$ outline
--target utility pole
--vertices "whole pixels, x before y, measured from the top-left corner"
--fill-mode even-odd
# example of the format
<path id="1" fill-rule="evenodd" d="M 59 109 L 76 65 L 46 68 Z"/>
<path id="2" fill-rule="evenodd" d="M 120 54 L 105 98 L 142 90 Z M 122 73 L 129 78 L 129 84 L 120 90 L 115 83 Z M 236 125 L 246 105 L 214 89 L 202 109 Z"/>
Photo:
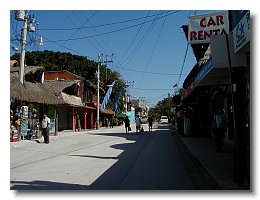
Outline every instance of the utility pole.
<path id="1" fill-rule="evenodd" d="M 127 113 L 127 103 L 129 102 L 128 99 L 128 95 L 127 88 L 131 86 L 132 87 L 134 83 L 134 81 L 126 81 L 125 83 L 126 87 L 125 100 L 124 104 L 125 102 L 125 107 L 124 105 L 125 109 L 125 113 Z"/>
<path id="2" fill-rule="evenodd" d="M 26 40 L 27 32 L 35 32 L 36 28 L 36 20 L 32 17 L 28 15 L 29 11 L 27 10 L 16 10 L 15 13 L 15 19 L 18 21 L 22 21 L 23 23 L 21 33 L 21 48 L 20 63 L 19 76 L 19 80 L 22 85 L 24 84 L 24 76 L 25 60 Z M 24 111 L 28 109 L 29 108 L 23 107 L 23 109 L 22 108 L 22 100 L 21 103 L 21 111 L 23 110 L 23 114 L 22 116 L 21 114 L 20 121 L 21 121 L 20 126 L 18 133 L 18 138 L 19 142 L 21 140 L 22 132 L 27 130 L 27 121 L 26 121 L 28 117 L 27 114 L 24 114 L 25 113 L 29 113 Z M 43 45 L 42 38 L 40 38 L 41 40 L 41 44 L 38 45 Z"/>
<path id="3" fill-rule="evenodd" d="M 170 93 L 168 93 L 168 98 L 169 110 L 169 114 L 168 119 L 170 119 L 170 113 L 171 115 L 170 111 L 171 113 L 170 108 L 171 110 L 170 101 Z"/>
<path id="4" fill-rule="evenodd" d="M 96 125 L 96 129 L 99 129 L 99 121 L 100 115 L 99 117 L 100 109 L 100 84 L 99 86 L 100 80 L 100 65 L 109 63 L 113 62 L 111 58 L 110 62 L 108 59 L 107 61 L 107 57 L 110 55 L 98 54 L 98 67 L 96 75 L 97 73 L 97 114 Z M 106 57 L 106 60 L 104 60 L 104 57 Z M 114 54 L 111 55 L 111 56 L 112 57 Z"/>
<path id="5" fill-rule="evenodd" d="M 100 98 L 99 90 L 100 74 L 100 55 L 98 55 L 98 64 L 97 79 L 97 114 L 96 125 L 96 129 L 99 129 L 99 120 L 100 104 L 99 100 Z"/>
<path id="6" fill-rule="evenodd" d="M 25 57 L 26 42 L 27 28 L 27 14 L 28 14 L 26 11 L 23 22 L 22 35 L 21 53 L 20 60 L 20 70 L 19 75 L 21 84 L 23 84 L 24 80 L 24 73 Z"/>
<path id="7" fill-rule="evenodd" d="M 19 79 L 22 85 L 24 82 L 24 75 L 25 59 L 26 41 L 27 32 L 35 32 L 36 30 L 36 25 L 39 25 L 36 22 L 35 18 L 30 16 L 28 10 L 16 10 L 15 13 L 15 19 L 18 21 L 22 21 L 23 23 L 21 34 L 21 47 L 20 64 L 19 75 Z M 38 42 L 38 45 L 42 46 L 43 44 L 42 38 L 40 35 L 40 38 Z"/>

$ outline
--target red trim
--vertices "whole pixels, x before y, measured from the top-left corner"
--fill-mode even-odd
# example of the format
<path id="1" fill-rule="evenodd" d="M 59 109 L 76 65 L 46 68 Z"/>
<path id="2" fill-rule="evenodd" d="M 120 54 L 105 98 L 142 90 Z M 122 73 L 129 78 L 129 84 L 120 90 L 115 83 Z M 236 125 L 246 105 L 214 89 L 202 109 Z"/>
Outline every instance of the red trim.
<path id="1" fill-rule="evenodd" d="M 191 92 L 195 89 L 195 81 L 193 81 L 188 88 L 187 87 L 183 93 L 182 92 L 181 100 L 183 100 L 188 96 L 192 93 Z"/>
<path id="2" fill-rule="evenodd" d="M 93 109 L 93 110 L 97 108 L 94 107 L 86 106 L 84 107 L 88 109 Z"/>
<path id="3" fill-rule="evenodd" d="M 87 112 L 84 112 L 84 129 L 87 129 Z"/>

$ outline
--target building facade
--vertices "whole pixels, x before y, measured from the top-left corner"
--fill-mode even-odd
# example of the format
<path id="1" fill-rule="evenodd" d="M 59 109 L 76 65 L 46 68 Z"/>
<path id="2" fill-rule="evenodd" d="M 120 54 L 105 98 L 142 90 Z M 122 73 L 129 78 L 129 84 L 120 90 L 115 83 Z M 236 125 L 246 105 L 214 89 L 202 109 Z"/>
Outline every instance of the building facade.
<path id="1" fill-rule="evenodd" d="M 243 185 L 250 185 L 250 31 L 250 11 L 226 11 L 224 12 L 197 16 L 193 17 L 202 25 L 207 22 L 216 30 L 226 30 L 220 34 L 211 34 L 205 42 L 202 37 L 200 41 L 195 43 L 189 41 L 194 51 L 197 62 L 186 78 L 183 85 L 183 89 L 181 93 L 183 110 L 182 121 L 183 125 L 180 131 L 185 135 L 198 136 L 202 135 L 207 136 L 214 137 L 212 125 L 213 124 L 214 116 L 218 109 L 224 110 L 227 121 L 227 129 L 225 135 L 225 141 L 233 144 L 233 172 L 234 182 Z M 188 28 L 184 25 L 184 31 L 188 39 L 190 26 L 195 23 L 192 18 Z M 196 33 L 204 32 L 209 30 L 200 29 Z M 223 22 L 219 28 L 217 22 Z M 212 26 L 214 19 L 216 25 Z M 223 27 L 224 23 L 227 26 Z"/>

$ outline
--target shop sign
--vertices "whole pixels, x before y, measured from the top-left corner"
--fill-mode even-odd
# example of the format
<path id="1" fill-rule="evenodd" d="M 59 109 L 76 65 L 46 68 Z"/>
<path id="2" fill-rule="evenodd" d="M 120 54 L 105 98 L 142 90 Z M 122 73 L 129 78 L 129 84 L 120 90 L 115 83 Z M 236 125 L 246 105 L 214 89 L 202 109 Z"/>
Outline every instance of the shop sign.
<path id="1" fill-rule="evenodd" d="M 51 122 L 50 123 L 49 132 L 50 134 L 54 134 L 55 132 L 55 119 L 50 119 Z"/>
<path id="2" fill-rule="evenodd" d="M 212 57 L 210 57 L 207 61 L 201 68 L 199 72 L 195 78 L 195 85 L 197 85 L 205 76 L 213 67 Z"/>
<path id="3" fill-rule="evenodd" d="M 235 53 L 236 53 L 246 44 L 250 41 L 250 12 L 248 11 L 236 26 L 233 31 L 233 35 L 234 45 Z"/>
<path id="4" fill-rule="evenodd" d="M 203 15 L 199 15 L 191 16 L 190 19 L 188 34 L 188 40 L 190 44 L 207 43 L 211 42 L 210 41 L 210 36 L 213 35 L 219 35 L 228 34 L 229 32 L 229 26 L 228 13 L 229 12 L 225 11 L 224 12 L 212 13 Z"/>
<path id="5" fill-rule="evenodd" d="M 24 119 L 28 119 L 28 106 L 23 106 L 21 107 L 22 117 Z"/>
<path id="6" fill-rule="evenodd" d="M 183 100 L 188 96 L 190 95 L 193 90 L 194 90 L 196 85 L 195 86 L 195 81 L 193 81 L 188 88 L 183 91 L 182 92 L 181 100 Z"/>
<path id="7" fill-rule="evenodd" d="M 22 112 L 21 119 L 21 127 L 22 133 L 25 137 L 27 134 L 27 130 L 28 126 L 27 128 L 28 113 L 28 106 L 22 106 L 21 109 L 21 114 Z"/>
<path id="8" fill-rule="evenodd" d="M 246 14 L 247 10 L 231 10 L 229 11 L 230 21 L 231 24 L 230 25 L 230 31 L 232 31 L 244 15 Z"/>

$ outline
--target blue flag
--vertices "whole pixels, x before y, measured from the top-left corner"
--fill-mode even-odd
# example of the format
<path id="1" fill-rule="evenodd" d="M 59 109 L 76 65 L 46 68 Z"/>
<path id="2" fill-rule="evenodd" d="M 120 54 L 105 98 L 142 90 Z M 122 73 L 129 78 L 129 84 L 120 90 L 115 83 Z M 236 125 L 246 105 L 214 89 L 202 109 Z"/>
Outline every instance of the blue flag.
<path id="1" fill-rule="evenodd" d="M 113 111 L 115 112 L 117 109 L 118 104 L 120 96 L 124 90 L 124 87 L 122 87 L 119 91 L 115 101 L 114 103 L 114 107 Z"/>
<path id="2" fill-rule="evenodd" d="M 112 92 L 113 87 L 116 81 L 115 80 L 109 88 L 104 98 L 101 106 L 101 110 L 103 110 L 104 111 L 108 102 L 109 99 Z"/>

